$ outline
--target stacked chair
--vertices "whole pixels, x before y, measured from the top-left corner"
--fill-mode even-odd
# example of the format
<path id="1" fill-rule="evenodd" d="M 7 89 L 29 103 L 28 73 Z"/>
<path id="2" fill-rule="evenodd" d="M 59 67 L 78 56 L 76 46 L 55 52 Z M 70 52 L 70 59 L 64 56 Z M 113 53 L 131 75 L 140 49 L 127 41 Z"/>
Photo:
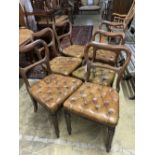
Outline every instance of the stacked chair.
<path id="1" fill-rule="evenodd" d="M 36 52 L 38 57 L 38 61 L 26 67 L 20 69 L 20 73 L 23 78 L 26 85 L 27 90 L 33 102 L 35 113 L 37 110 L 37 103 L 39 103 L 48 110 L 50 115 L 52 118 L 55 130 L 57 137 L 59 137 L 59 130 L 57 117 L 57 113 L 60 108 L 63 107 L 67 126 L 68 133 L 71 134 L 71 113 L 100 124 L 106 126 L 107 130 L 106 151 L 109 152 L 111 148 L 111 145 L 116 125 L 117 125 L 119 117 L 119 87 L 122 76 L 130 60 L 131 55 L 130 51 L 126 46 L 122 45 L 124 42 L 124 33 L 114 33 L 108 32 L 96 31 L 91 42 L 84 46 L 78 45 L 74 45 L 71 40 L 71 24 L 72 23 L 68 22 L 70 26 L 69 32 L 58 37 L 54 26 L 53 29 L 47 28 L 39 32 L 32 34 L 33 42 L 20 48 L 20 51 L 25 52 L 31 52 L 32 50 Z M 44 78 L 31 85 L 28 81 L 26 75 L 29 70 L 37 65 L 42 65 L 43 68 L 48 71 L 48 75 Z M 126 55 L 126 59 L 121 66 L 117 66 L 117 60 L 115 60 L 112 64 L 105 58 L 109 58 L 102 55 L 103 59 L 98 62 L 98 55 L 103 51 L 106 53 L 108 51 L 115 55 L 117 59 L 121 51 Z M 101 43 L 94 41 L 97 34 L 103 35 L 109 37 L 119 37 L 120 39 L 119 45 L 113 45 L 105 43 Z M 64 37 L 68 37 L 72 44 L 68 47 L 63 49 L 61 46 L 61 39 Z M 49 59 L 49 55 L 51 56 Z M 57 49 L 56 44 L 58 47 Z"/>

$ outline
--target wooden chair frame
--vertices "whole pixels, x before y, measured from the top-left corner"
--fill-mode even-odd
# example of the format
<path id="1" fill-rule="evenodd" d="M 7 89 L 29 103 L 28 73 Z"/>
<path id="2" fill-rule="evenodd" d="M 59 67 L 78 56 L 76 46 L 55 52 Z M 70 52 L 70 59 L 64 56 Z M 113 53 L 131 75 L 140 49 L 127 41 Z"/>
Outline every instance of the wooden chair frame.
<path id="1" fill-rule="evenodd" d="M 116 90 L 119 91 L 119 85 L 123 74 L 125 69 L 127 66 L 129 62 L 131 57 L 131 53 L 129 49 L 123 45 L 110 45 L 102 44 L 94 42 L 91 42 L 86 46 L 84 51 L 87 64 L 87 75 L 85 81 L 89 81 L 90 69 L 92 66 L 91 62 L 89 60 L 88 56 L 89 48 L 92 47 L 95 49 L 94 52 L 95 53 L 96 53 L 96 50 L 99 49 L 111 50 L 116 52 L 121 50 L 121 51 L 123 50 L 127 56 L 126 60 L 123 65 L 122 67 L 118 67 L 118 68 L 106 65 L 104 65 L 104 68 L 110 69 L 115 71 L 118 75 L 116 83 Z M 109 125 L 103 124 L 107 127 L 107 131 L 106 144 L 106 151 L 108 152 L 110 151 L 113 138 L 115 131 L 115 127 L 107 126 Z M 72 128 L 71 127 L 71 112 L 65 109 L 64 112 L 65 117 L 66 121 L 67 129 L 69 135 L 71 135 Z M 85 117 L 80 116 L 83 118 Z M 94 55 L 95 58 L 95 54 Z M 101 67 L 100 65 L 99 67 Z M 102 123 L 101 125 L 103 125 Z"/>
<path id="2" fill-rule="evenodd" d="M 28 52 L 34 50 L 38 51 L 36 47 L 38 47 L 38 45 L 39 45 L 43 46 L 45 50 L 45 55 L 43 59 L 40 55 L 39 57 L 39 61 L 36 62 L 26 67 L 22 68 L 20 66 L 19 70 L 20 74 L 23 78 L 24 81 L 26 85 L 26 88 L 28 92 L 33 103 L 34 108 L 34 112 L 37 112 L 38 108 L 38 103 L 36 102 L 38 102 L 43 106 L 49 111 L 49 116 L 52 116 L 52 120 L 54 125 L 56 136 L 59 137 L 59 131 L 57 115 L 57 111 L 53 113 L 48 109 L 44 106 L 45 105 L 41 103 L 34 98 L 30 90 L 31 86 L 26 75 L 29 70 L 38 65 L 45 65 L 42 67 L 48 71 L 48 74 L 51 74 L 52 73 L 49 63 L 49 51 L 46 43 L 42 40 L 37 40 L 27 45 L 23 46 L 22 46 L 19 48 L 20 52 Z M 38 56 L 40 53 L 41 52 L 38 52 Z"/>
<path id="3" fill-rule="evenodd" d="M 47 45 L 49 50 L 49 56 L 50 60 L 52 56 L 52 58 L 59 55 L 58 54 L 58 53 L 56 49 L 55 36 L 53 30 L 50 28 L 45 28 L 41 30 L 32 34 L 33 41 L 38 39 L 42 39 L 43 41 L 42 37 L 50 36 L 50 41 Z M 42 52 L 44 48 L 43 47 L 39 49 L 40 54 Z M 42 54 L 37 55 L 39 56 Z"/>
<path id="4" fill-rule="evenodd" d="M 55 35 L 57 45 L 58 51 L 60 55 L 64 55 L 62 52 L 63 49 L 61 47 L 61 39 L 66 38 L 68 38 L 70 42 L 70 45 L 74 44 L 73 43 L 71 38 L 72 32 L 72 23 L 68 20 L 67 19 L 64 23 L 66 26 L 68 23 L 69 29 L 69 31 L 67 33 L 60 35 L 57 34 L 56 30 L 56 26 L 54 23 L 52 27 Z"/>

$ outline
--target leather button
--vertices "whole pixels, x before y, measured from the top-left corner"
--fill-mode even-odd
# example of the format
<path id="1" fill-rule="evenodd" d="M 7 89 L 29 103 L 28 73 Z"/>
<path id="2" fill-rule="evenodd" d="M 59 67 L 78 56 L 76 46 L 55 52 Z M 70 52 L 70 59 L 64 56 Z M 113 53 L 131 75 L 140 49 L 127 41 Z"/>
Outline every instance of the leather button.
<path id="1" fill-rule="evenodd" d="M 110 102 L 108 101 L 104 101 L 103 105 L 106 107 L 108 107 Z"/>

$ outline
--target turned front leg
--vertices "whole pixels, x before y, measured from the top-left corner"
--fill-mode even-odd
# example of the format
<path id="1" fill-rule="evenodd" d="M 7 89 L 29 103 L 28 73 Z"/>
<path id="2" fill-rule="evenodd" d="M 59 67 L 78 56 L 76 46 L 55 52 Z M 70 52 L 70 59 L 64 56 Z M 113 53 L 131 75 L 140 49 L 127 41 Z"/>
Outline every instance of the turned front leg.
<path id="1" fill-rule="evenodd" d="M 57 138 L 59 138 L 59 129 L 58 122 L 57 113 L 53 114 L 52 115 L 52 120 L 54 127 Z"/>

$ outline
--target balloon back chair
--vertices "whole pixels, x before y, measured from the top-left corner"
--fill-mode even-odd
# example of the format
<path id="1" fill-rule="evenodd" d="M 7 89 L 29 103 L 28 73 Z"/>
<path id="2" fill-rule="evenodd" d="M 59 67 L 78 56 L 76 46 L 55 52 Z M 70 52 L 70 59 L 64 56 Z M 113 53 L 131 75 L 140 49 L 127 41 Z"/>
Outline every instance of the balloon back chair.
<path id="1" fill-rule="evenodd" d="M 84 118 L 95 122 L 98 123 L 107 127 L 107 128 L 106 151 L 109 152 L 111 148 L 111 145 L 113 137 L 119 118 L 119 87 L 121 79 L 125 69 L 130 61 L 131 53 L 129 49 L 123 45 L 109 45 L 101 44 L 94 42 L 90 42 L 85 48 L 85 55 L 87 62 L 86 70 L 87 70 L 85 81 L 87 81 L 81 85 L 64 103 L 65 115 L 68 133 L 71 134 L 71 113 L 75 114 Z M 115 67 L 107 65 L 103 65 L 98 67 L 104 68 L 115 71 L 117 75 L 116 82 L 116 84 L 112 86 L 114 87 L 108 86 L 106 86 L 89 82 L 90 70 L 93 65 L 89 59 L 88 54 L 89 50 L 91 47 L 95 48 L 94 53 L 99 49 L 111 50 L 112 51 L 118 52 L 123 51 L 126 55 L 126 59 L 124 63 L 121 67 Z"/>
<path id="2" fill-rule="evenodd" d="M 37 39 L 41 38 L 42 39 L 48 44 L 50 59 L 50 61 L 49 61 L 52 72 L 64 75 L 69 75 L 76 69 L 81 65 L 82 61 L 80 58 L 70 57 L 68 57 L 61 55 L 57 49 L 56 42 L 55 34 L 56 32 L 50 28 L 46 28 L 42 30 L 38 32 L 37 32 L 32 35 L 34 40 Z M 40 53 L 45 49 L 43 48 L 39 48 Z"/>
<path id="3" fill-rule="evenodd" d="M 49 53 L 47 45 L 43 40 L 37 40 L 33 42 L 24 46 L 21 46 L 19 50 L 21 51 L 19 52 L 31 52 L 35 49 L 37 53 L 38 46 L 42 46 L 45 50 L 45 55 L 43 58 L 39 57 L 39 60 L 34 63 L 23 68 L 19 67 L 20 75 L 22 76 L 26 86 L 28 92 L 33 103 L 34 108 L 34 112 L 37 112 L 38 107 L 38 103 L 44 107 L 46 108 L 49 113 L 50 118 L 50 120 L 52 115 L 52 120 L 54 125 L 56 136 L 59 137 L 59 131 L 57 115 L 58 110 L 60 109 L 64 101 L 80 86 L 82 82 L 79 80 L 74 78 L 52 73 L 49 62 Z M 49 75 L 42 79 L 32 84 L 29 81 L 27 77 L 27 73 L 37 65 L 42 65 L 44 70 L 45 68 Z M 38 54 L 39 56 L 39 51 Z"/>

